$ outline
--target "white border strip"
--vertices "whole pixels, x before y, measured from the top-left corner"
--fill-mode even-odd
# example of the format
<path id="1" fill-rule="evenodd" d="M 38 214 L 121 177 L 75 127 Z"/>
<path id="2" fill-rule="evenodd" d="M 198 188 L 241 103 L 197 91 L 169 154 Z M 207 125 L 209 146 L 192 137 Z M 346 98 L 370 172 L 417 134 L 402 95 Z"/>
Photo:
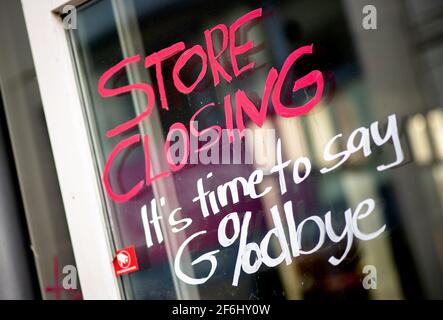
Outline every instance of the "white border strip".
<path id="1" fill-rule="evenodd" d="M 75 256 L 84 299 L 122 299 L 119 284 L 112 266 L 113 254 L 105 224 L 105 211 L 100 196 L 100 189 L 97 181 L 92 150 L 88 136 L 87 125 L 83 115 L 80 94 L 76 82 L 73 63 L 70 57 L 68 42 L 62 22 L 52 11 L 56 8 L 74 2 L 63 0 L 22 0 L 23 9 L 30 41 L 53 153 Z"/>

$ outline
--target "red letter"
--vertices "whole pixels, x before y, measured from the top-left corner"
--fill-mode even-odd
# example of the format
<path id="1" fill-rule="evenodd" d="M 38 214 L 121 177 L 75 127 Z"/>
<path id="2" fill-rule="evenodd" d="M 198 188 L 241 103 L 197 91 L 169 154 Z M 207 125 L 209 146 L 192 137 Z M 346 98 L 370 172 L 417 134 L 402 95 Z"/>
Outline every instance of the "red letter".
<path id="1" fill-rule="evenodd" d="M 236 120 L 238 129 L 241 134 L 245 128 L 244 124 L 243 115 L 243 109 L 253 122 L 260 127 L 262 126 L 265 120 L 267 111 L 268 105 L 270 98 L 272 88 L 278 76 L 278 74 L 275 68 L 271 68 L 268 74 L 265 84 L 263 97 L 261 102 L 261 106 L 258 112 L 253 102 L 249 99 L 244 91 L 239 89 L 236 93 Z"/>
<path id="2" fill-rule="evenodd" d="M 146 57 L 145 62 L 145 67 L 148 68 L 155 64 L 156 70 L 157 83 L 159 91 L 161 103 L 162 108 L 168 110 L 168 104 L 165 91 L 161 65 L 162 61 L 166 60 L 174 55 L 179 52 L 184 50 L 185 46 L 184 42 L 178 42 L 171 46 L 163 49 Z"/>
<path id="3" fill-rule="evenodd" d="M 185 51 L 178 59 L 176 63 L 173 68 L 173 72 L 172 72 L 174 84 L 176 86 L 177 90 L 185 94 L 188 94 L 192 92 L 205 75 L 207 70 L 207 58 L 206 54 L 201 45 L 196 45 L 191 48 Z M 200 56 L 202 63 L 202 68 L 195 82 L 189 87 L 185 86 L 178 76 L 181 70 L 187 62 L 194 54 Z"/>
<path id="4" fill-rule="evenodd" d="M 232 111 L 231 96 L 232 95 L 228 94 L 224 97 L 224 105 L 225 117 L 226 127 L 228 135 L 229 141 L 231 143 L 234 141 L 235 137 L 234 133 L 233 120 Z"/>
<path id="5" fill-rule="evenodd" d="M 289 70 L 295 61 L 301 56 L 305 54 L 311 54 L 312 52 L 313 45 L 302 47 L 296 50 L 289 55 L 284 64 L 278 78 L 272 96 L 272 100 L 276 113 L 283 117 L 290 117 L 299 116 L 308 113 L 320 100 L 323 92 L 324 82 L 322 73 L 317 70 L 312 71 L 295 82 L 292 92 L 305 88 L 315 83 L 317 87 L 315 96 L 303 106 L 295 107 L 287 107 L 282 104 L 280 99 L 281 97 L 281 91 L 285 80 Z"/>
<path id="6" fill-rule="evenodd" d="M 230 27 L 230 52 L 232 63 L 233 72 L 237 78 L 241 73 L 253 68 L 255 64 L 255 62 L 250 63 L 240 69 L 238 67 L 236 56 L 240 55 L 245 53 L 253 48 L 253 43 L 254 42 L 250 41 L 240 46 L 235 46 L 235 32 L 244 24 L 255 18 L 261 17 L 262 11 L 262 8 L 251 11 L 234 22 Z"/>
<path id="7" fill-rule="evenodd" d="M 144 91 L 147 97 L 148 101 L 148 105 L 145 111 L 133 119 L 126 122 L 106 132 L 106 136 L 109 138 L 119 134 L 127 130 L 136 125 L 141 121 L 143 117 L 148 116 L 152 110 L 155 102 L 155 95 L 153 90 L 151 86 L 147 84 L 140 83 L 132 84 L 118 88 L 113 89 L 109 89 L 105 88 L 105 84 L 112 76 L 118 72 L 127 65 L 136 62 L 140 61 L 140 56 L 136 55 L 125 59 L 116 65 L 111 68 L 102 75 L 99 80 L 98 86 L 98 90 L 99 94 L 103 97 L 112 97 L 120 94 L 129 92 L 132 90 L 140 90 Z"/>
<path id="8" fill-rule="evenodd" d="M 111 199 L 117 202 L 124 202 L 129 200 L 138 194 L 142 188 L 144 184 L 144 180 L 140 180 L 130 191 L 124 194 L 116 194 L 112 189 L 109 179 L 109 172 L 113 161 L 120 151 L 140 141 L 140 134 L 137 134 L 119 142 L 113 150 L 109 156 L 105 165 L 103 176 L 103 181 L 107 192 Z"/>
<path id="9" fill-rule="evenodd" d="M 217 60 L 227 48 L 228 44 L 228 30 L 225 24 L 219 24 L 213 28 L 204 32 L 205 36 L 207 49 L 208 53 L 208 58 L 211 68 L 215 87 L 220 83 L 219 72 L 225 80 L 229 83 L 231 82 L 232 78 L 226 71 L 218 62 Z M 222 33 L 222 46 L 220 51 L 215 56 L 212 38 L 212 33 L 217 30 L 220 30 Z"/>

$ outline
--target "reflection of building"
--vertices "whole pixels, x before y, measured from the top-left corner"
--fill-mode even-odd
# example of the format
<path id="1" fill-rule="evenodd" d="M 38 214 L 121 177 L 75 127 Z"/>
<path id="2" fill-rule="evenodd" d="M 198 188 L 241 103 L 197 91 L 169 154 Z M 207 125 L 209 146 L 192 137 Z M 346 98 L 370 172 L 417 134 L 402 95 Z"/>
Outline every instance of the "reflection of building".
<path id="1" fill-rule="evenodd" d="M 386 222 L 388 231 L 372 242 L 354 244 L 349 258 L 334 269 L 323 259 L 341 249 L 332 246 L 312 256 L 301 257 L 289 266 L 261 270 L 258 274 L 242 277 L 242 286 L 234 289 L 229 282 L 229 271 L 219 270 L 213 281 L 197 288 L 184 285 L 173 276 L 171 268 L 180 238 L 165 232 L 165 248 L 146 250 L 139 207 L 164 194 L 170 196 L 168 206 L 184 206 L 192 196 L 193 179 L 214 170 L 213 184 L 217 185 L 237 175 L 246 175 L 253 168 L 246 166 L 217 167 L 195 165 L 148 188 L 132 202 L 115 204 L 107 198 L 100 182 L 104 161 L 119 140 L 105 138 L 106 131 L 140 113 L 146 104 L 143 96 L 136 94 L 103 100 L 96 90 L 100 75 L 124 57 L 136 54 L 146 55 L 182 39 L 187 44 L 200 43 L 203 30 L 221 22 L 228 23 L 257 6 L 249 1 L 173 1 L 166 6 L 145 0 L 107 0 L 85 1 L 78 9 L 78 30 L 61 30 L 60 8 L 52 8 L 50 2 L 24 0 L 29 32 L 27 34 L 19 2 L 3 1 L 0 5 L 1 23 L 13 27 L 19 37 L 11 38 L 6 26 L 0 30 L 0 42 L 5 49 L 0 52 L 0 81 L 6 119 L 1 119 L 3 139 L 12 143 L 9 159 L 0 157 L 5 176 L 11 184 L 18 183 L 20 188 L 0 199 L 0 237 L 9 256 L 0 262 L 10 273 L 0 275 L 0 280 L 13 283 L 13 289 L 0 291 L 0 297 L 35 297 L 39 293 L 30 289 L 39 285 L 45 299 L 53 296 L 42 288 L 53 284 L 53 256 L 58 256 L 59 265 L 74 264 L 73 247 L 85 297 L 107 297 L 148 298 L 284 298 L 443 298 L 443 171 L 442 104 L 443 46 L 442 5 L 437 1 L 400 0 L 372 2 L 378 13 L 378 30 L 364 30 L 361 25 L 362 9 L 367 3 L 359 0 L 315 0 L 271 1 L 264 4 L 265 18 L 243 35 L 263 45 L 251 58 L 266 67 L 240 81 L 203 89 L 186 96 L 174 91 L 171 79 L 165 80 L 172 111 L 157 110 L 133 132 L 148 132 L 151 136 L 154 169 L 158 170 L 162 162 L 160 148 L 170 125 L 176 121 L 187 122 L 199 105 L 212 100 L 222 101 L 224 95 L 238 88 L 261 93 L 267 68 L 274 65 L 278 69 L 291 51 L 302 45 L 315 43 L 314 55 L 295 66 L 294 78 L 319 68 L 326 78 L 325 98 L 307 117 L 287 119 L 269 116 L 262 129 L 276 128 L 284 146 L 284 157 L 294 159 L 302 154 L 311 157 L 316 171 L 325 163 L 322 157 L 324 144 L 337 133 L 350 134 L 355 128 L 386 119 L 389 114 L 396 114 L 401 123 L 402 144 L 407 158 L 401 167 L 378 175 L 373 160 L 391 157 L 387 147 L 368 158 L 356 154 L 337 174 L 314 178 L 307 184 L 291 188 L 283 198 L 275 192 L 257 202 L 243 198 L 237 206 L 229 206 L 230 210 L 256 210 L 263 215 L 273 204 L 296 200 L 296 221 L 313 213 L 345 210 L 369 195 L 379 203 L 375 217 L 363 226 L 371 230 Z M 110 180 L 123 190 L 133 183 L 144 169 L 143 154 L 139 148 L 119 159 Z M 111 270 L 112 251 L 136 244 L 141 270 L 117 279 Z M 115 87 L 130 82 L 153 82 L 155 71 L 135 65 L 112 80 Z M 360 284 L 364 265 L 374 265 L 378 271 L 378 290 L 366 292 Z M 201 125 L 223 124 L 224 113 L 217 109 L 201 118 Z M 269 228 L 269 218 L 258 215 L 253 236 L 258 237 Z M 216 244 L 216 237 L 212 236 L 193 251 L 186 252 L 187 259 Z M 235 261 L 235 249 L 223 252 L 223 266 L 228 270 Z M 283 98 L 290 103 L 306 101 L 308 90 L 302 94 L 288 94 Z M 27 36 L 30 40 L 39 81 L 37 87 Z M 197 219 L 199 226 L 216 230 L 216 225 Z M 174 67 L 173 59 L 164 65 L 165 75 Z M 279 185 L 276 177 L 271 175 L 265 179 L 274 186 Z M 22 261 L 23 269 L 14 269 L 10 261 Z M 205 267 L 189 267 L 189 272 L 202 273 Z M 26 227 L 15 218 L 26 213 Z M 27 247 L 27 233 L 33 248 L 33 258 Z M 105 271 L 96 277 L 93 272 L 98 265 Z M 28 276 L 37 267 L 38 280 Z M 92 256 L 86 250 L 89 245 L 98 253 Z M 56 30 L 57 40 L 45 28 Z M 122 168 L 130 169 L 130 174 L 122 174 Z M 52 48 L 53 58 L 45 53 Z M 89 218 L 80 218 L 88 210 Z M 69 112 L 71 119 L 62 118 Z"/>
<path id="2" fill-rule="evenodd" d="M 441 95 L 442 55 L 437 53 L 442 51 L 443 45 L 440 39 L 443 33 L 441 15 L 443 7 L 440 1 L 410 1 L 377 1 L 373 2 L 378 12 L 379 29 L 372 32 L 366 32 L 362 29 L 359 14 L 365 1 L 344 1 L 358 52 L 370 94 L 370 108 L 378 118 L 393 113 L 404 117 L 404 131 L 412 128 L 406 124 L 410 121 L 405 117 L 412 117 L 417 113 L 426 116 L 432 109 L 440 110 L 443 103 Z M 417 269 L 418 281 L 426 297 L 441 297 L 443 288 L 442 259 L 443 253 L 441 243 L 442 219 L 440 202 L 443 195 L 440 189 L 436 189 L 437 185 L 441 185 L 441 178 L 434 173 L 442 165 L 436 162 L 433 166 L 407 165 L 393 172 L 394 178 L 391 185 L 394 197 L 398 199 L 398 222 L 404 225 L 404 236 L 412 251 L 413 263 Z M 415 159 L 429 153 L 422 141 L 411 146 L 422 147 Z M 412 142 L 421 136 L 415 125 L 412 132 L 408 132 L 412 138 Z M 417 289 L 411 284 L 409 291 L 412 296 Z M 438 146 L 442 142 L 440 137 L 434 144 Z M 403 250 L 393 245 L 393 251 Z M 405 277 L 409 276 L 411 272 L 406 272 Z M 404 290 L 409 288 L 406 282 Z"/>

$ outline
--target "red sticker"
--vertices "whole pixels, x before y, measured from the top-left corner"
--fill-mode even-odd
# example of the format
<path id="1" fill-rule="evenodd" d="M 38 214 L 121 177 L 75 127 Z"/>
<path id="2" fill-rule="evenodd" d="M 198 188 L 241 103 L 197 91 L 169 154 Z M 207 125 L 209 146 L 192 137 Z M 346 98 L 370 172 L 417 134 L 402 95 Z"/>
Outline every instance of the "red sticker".
<path id="1" fill-rule="evenodd" d="M 113 261 L 114 268 L 117 275 L 118 276 L 137 271 L 139 270 L 138 262 L 137 261 L 135 249 L 134 244 L 133 246 L 126 248 L 117 251 L 116 255 Z"/>

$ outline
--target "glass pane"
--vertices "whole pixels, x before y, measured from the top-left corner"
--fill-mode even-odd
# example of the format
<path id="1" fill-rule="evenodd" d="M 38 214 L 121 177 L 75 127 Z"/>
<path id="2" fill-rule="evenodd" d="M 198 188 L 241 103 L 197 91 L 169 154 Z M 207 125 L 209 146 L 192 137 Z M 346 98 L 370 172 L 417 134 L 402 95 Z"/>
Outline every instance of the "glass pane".
<path id="1" fill-rule="evenodd" d="M 127 297 L 137 299 L 175 299 L 179 298 L 212 299 L 397 299 L 417 297 L 443 297 L 442 248 L 443 160 L 443 115 L 438 94 L 441 44 L 411 49 L 412 33 L 398 12 L 415 8 L 400 1 L 362 9 L 365 4 L 355 1 L 165 1 L 118 1 L 96 0 L 78 8 L 78 29 L 69 32 L 95 155 L 115 249 L 135 247 L 139 270 L 120 276 Z M 378 13 L 384 17 L 378 20 L 369 15 Z"/>

